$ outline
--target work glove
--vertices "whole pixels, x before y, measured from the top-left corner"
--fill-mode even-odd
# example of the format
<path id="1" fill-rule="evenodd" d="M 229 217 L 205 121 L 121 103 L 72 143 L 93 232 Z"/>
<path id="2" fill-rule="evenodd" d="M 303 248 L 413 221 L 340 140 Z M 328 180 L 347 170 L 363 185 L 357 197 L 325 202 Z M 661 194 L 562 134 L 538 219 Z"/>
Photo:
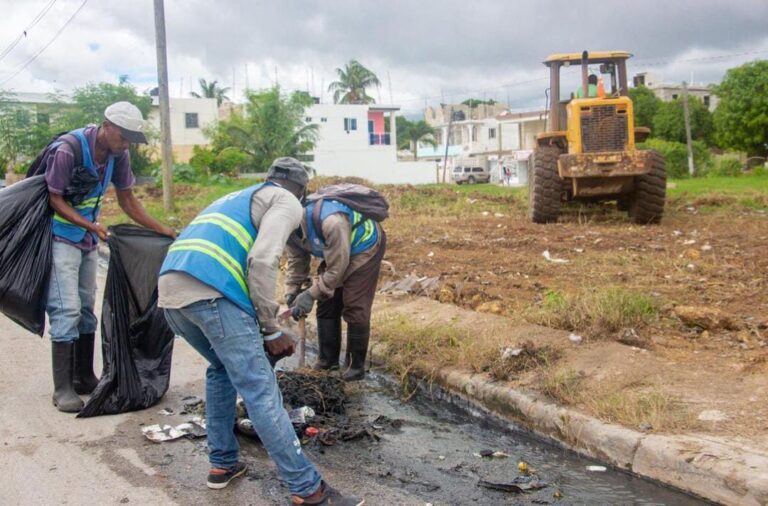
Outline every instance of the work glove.
<path id="1" fill-rule="evenodd" d="M 310 313 L 313 307 L 315 299 L 310 293 L 309 290 L 305 290 L 295 297 L 291 310 L 291 314 L 294 320 L 298 320 Z"/>
<path id="2" fill-rule="evenodd" d="M 291 307 L 298 294 L 296 293 L 287 293 L 285 296 L 285 300 L 286 306 Z"/>

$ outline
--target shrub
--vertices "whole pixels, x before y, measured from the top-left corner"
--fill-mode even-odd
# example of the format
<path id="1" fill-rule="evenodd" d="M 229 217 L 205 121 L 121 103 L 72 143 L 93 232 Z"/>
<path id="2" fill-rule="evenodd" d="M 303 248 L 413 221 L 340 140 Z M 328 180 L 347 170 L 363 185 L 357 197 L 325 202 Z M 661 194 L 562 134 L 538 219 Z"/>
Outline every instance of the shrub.
<path id="1" fill-rule="evenodd" d="M 641 149 L 652 149 L 658 151 L 665 157 L 667 174 L 669 178 L 684 178 L 689 177 L 687 154 L 687 146 L 683 143 L 668 141 L 660 139 L 650 139 L 645 142 L 637 145 Z M 693 153 L 696 170 L 698 175 L 704 174 L 710 170 L 711 166 L 711 155 L 705 144 L 701 141 L 693 141 Z"/>
<path id="2" fill-rule="evenodd" d="M 200 172 L 189 164 L 176 164 L 173 168 L 173 182 L 181 182 L 190 183 L 199 181 L 200 177 Z M 162 186 L 163 178 L 162 169 L 159 167 L 154 170 L 152 174 L 155 178 L 155 182 L 156 186 Z"/>
<path id="3" fill-rule="evenodd" d="M 210 166 L 212 172 L 219 174 L 228 174 L 233 175 L 237 173 L 241 167 L 245 165 L 249 158 L 249 155 L 235 147 L 229 147 L 224 149 L 216 155 Z"/>
<path id="4" fill-rule="evenodd" d="M 711 169 L 708 173 L 708 175 L 717 176 L 740 176 L 742 173 L 742 165 L 739 160 L 732 158 L 723 158 L 716 167 Z"/>

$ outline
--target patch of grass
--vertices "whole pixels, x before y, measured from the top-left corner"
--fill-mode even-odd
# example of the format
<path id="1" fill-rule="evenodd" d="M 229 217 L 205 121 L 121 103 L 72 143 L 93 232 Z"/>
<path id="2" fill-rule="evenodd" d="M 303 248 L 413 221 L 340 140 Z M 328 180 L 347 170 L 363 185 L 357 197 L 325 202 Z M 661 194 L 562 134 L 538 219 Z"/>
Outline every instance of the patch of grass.
<path id="1" fill-rule="evenodd" d="M 685 409 L 681 402 L 673 396 L 657 387 L 643 390 L 634 390 L 624 389 L 620 391 L 598 394 L 586 401 L 587 408 L 597 416 L 606 421 L 636 428 L 658 431 L 666 431 L 687 428 L 692 422 L 691 416 Z"/>
<path id="2" fill-rule="evenodd" d="M 544 394 L 561 403 L 567 405 L 576 404 L 582 397 L 582 384 L 584 377 L 582 374 L 572 369 L 564 368 L 557 368 L 549 367 L 544 372 L 541 382 L 540 388 Z"/>
<path id="3" fill-rule="evenodd" d="M 658 309 L 654 300 L 649 296 L 614 287 L 591 290 L 584 290 L 574 293 L 568 293 L 550 290 L 545 293 L 539 306 L 528 311 L 527 319 L 531 322 L 555 328 L 588 333 L 592 335 L 617 332 L 623 329 L 642 327 L 657 315 Z"/>
<path id="4" fill-rule="evenodd" d="M 692 197 L 708 194 L 715 193 L 735 194 L 768 193 L 768 177 L 764 174 L 751 175 L 745 175 L 738 177 L 719 176 L 683 179 L 673 181 L 673 187 L 668 189 L 668 194 L 672 197 L 676 197 L 686 195 Z"/>
<path id="5" fill-rule="evenodd" d="M 562 352 L 550 346 L 538 346 L 528 339 L 519 348 L 508 347 L 503 350 L 491 350 L 487 359 L 488 363 L 486 371 L 493 380 L 500 381 L 506 381 L 514 378 L 524 372 L 543 366 L 548 366 L 554 363 L 562 356 Z"/>

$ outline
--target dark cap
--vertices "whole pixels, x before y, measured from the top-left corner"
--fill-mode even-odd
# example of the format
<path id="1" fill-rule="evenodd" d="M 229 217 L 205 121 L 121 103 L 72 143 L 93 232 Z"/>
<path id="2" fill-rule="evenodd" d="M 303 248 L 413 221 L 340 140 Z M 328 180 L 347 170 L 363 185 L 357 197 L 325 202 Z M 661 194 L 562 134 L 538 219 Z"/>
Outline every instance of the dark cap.
<path id="1" fill-rule="evenodd" d="M 307 186 L 309 179 L 308 169 L 300 162 L 296 159 L 291 157 L 282 157 L 274 160 L 267 173 L 267 179 L 281 180 L 287 180 L 295 183 L 303 187 Z"/>

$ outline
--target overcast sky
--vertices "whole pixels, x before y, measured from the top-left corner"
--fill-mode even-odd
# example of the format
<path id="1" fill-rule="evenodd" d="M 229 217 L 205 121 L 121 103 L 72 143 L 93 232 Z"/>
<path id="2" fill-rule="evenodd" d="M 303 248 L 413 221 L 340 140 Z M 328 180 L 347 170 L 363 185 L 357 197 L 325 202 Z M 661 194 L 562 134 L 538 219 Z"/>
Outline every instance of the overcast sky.
<path id="1" fill-rule="evenodd" d="M 332 96 L 324 90 L 335 77 L 335 69 L 353 57 L 375 72 L 381 80 L 382 88 L 368 92 L 379 102 L 399 104 L 409 116 L 423 109 L 425 103 L 458 102 L 470 96 L 508 102 L 512 109 L 543 107 L 548 74 L 541 62 L 549 53 L 615 49 L 629 50 L 636 56 L 629 64 L 630 75 L 647 70 L 669 83 L 692 79 L 696 83 L 719 82 L 727 69 L 751 60 L 768 58 L 768 0 L 649 0 L 639 1 L 555 0 L 392 0 L 388 2 L 368 0 L 165 0 L 171 96 L 186 96 L 197 87 L 197 78 L 216 79 L 235 90 L 233 98 L 240 99 L 246 85 L 255 90 L 278 82 L 285 90 L 306 89 L 330 102 Z M 69 91 L 88 82 L 115 81 L 124 73 L 142 91 L 156 85 L 153 0 L 89 0 L 54 41 L 21 71 L 22 67 L 48 43 L 82 4 L 84 0 L 0 0 L 0 89 L 19 91 Z M 34 19 L 49 6 L 47 13 L 30 29 Z M 21 34 L 21 38 L 11 51 L 5 51 Z"/>

